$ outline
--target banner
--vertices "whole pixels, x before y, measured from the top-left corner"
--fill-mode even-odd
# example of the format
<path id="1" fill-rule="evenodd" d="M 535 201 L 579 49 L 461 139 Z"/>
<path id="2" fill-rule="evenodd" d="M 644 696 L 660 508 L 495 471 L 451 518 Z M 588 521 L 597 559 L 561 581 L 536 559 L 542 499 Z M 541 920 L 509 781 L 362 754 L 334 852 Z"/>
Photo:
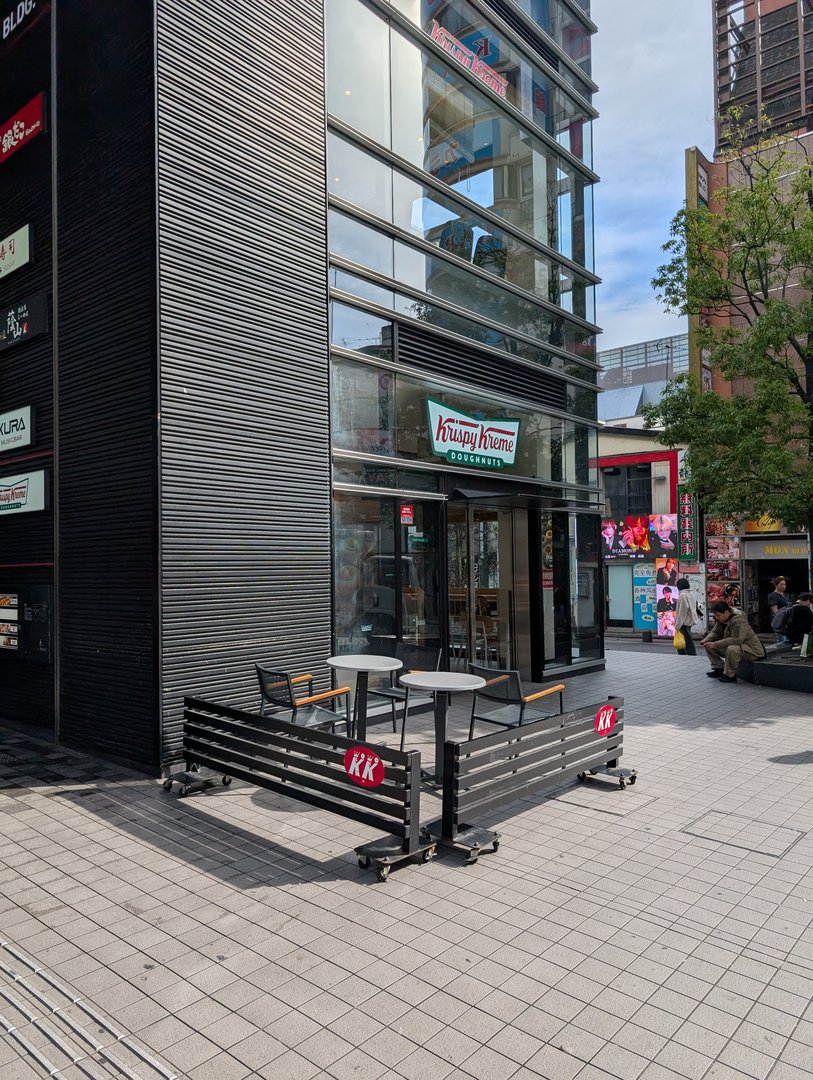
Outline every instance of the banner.
<path id="1" fill-rule="evenodd" d="M 678 511 L 679 560 L 693 563 L 699 561 L 697 500 L 695 495 L 686 489 L 685 485 L 679 485 L 677 489 Z"/>

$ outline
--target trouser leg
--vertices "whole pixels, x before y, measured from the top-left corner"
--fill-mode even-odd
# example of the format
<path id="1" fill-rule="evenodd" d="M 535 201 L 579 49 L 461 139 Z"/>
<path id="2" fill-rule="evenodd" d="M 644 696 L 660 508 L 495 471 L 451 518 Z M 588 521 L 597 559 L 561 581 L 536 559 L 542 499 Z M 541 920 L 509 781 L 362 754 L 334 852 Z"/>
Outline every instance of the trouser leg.
<path id="1" fill-rule="evenodd" d="M 736 676 L 738 667 L 743 655 L 743 651 L 740 645 L 730 645 L 725 652 L 724 674 L 728 677 Z"/>
<path id="2" fill-rule="evenodd" d="M 710 647 L 706 649 L 707 657 L 711 665 L 715 670 L 722 671 L 724 666 L 724 655 L 726 651 L 725 646 L 720 642 L 713 642 Z"/>
<path id="3" fill-rule="evenodd" d="M 691 636 L 691 626 L 687 624 L 681 627 L 686 643 L 685 649 L 678 651 L 689 655 L 696 656 L 696 649 L 694 641 Z"/>

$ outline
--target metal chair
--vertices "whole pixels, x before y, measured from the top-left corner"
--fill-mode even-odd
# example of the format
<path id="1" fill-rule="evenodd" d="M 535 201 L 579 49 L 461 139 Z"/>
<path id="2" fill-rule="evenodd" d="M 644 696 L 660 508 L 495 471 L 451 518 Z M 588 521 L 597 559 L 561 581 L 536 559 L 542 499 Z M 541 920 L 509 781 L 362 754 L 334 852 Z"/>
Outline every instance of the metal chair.
<path id="1" fill-rule="evenodd" d="M 519 671 L 513 670 L 502 671 L 496 674 L 493 667 L 469 664 L 469 672 L 486 680 L 486 686 L 473 692 L 473 698 L 469 738 L 473 739 L 475 722 L 479 721 L 507 728 L 515 727 L 558 714 L 541 709 L 536 703 L 554 694 L 559 695 L 559 713 L 563 712 L 563 692 L 566 684 L 557 684 L 530 695 L 524 695 Z"/>
<path id="2" fill-rule="evenodd" d="M 397 720 L 396 711 L 398 702 L 405 703 L 402 717 L 400 750 L 404 750 L 405 730 L 409 704 L 432 702 L 432 696 L 397 685 L 399 675 L 409 672 L 439 670 L 442 650 L 418 646 L 407 643 L 394 643 L 390 655 L 402 661 L 403 668 L 390 673 L 390 685 L 373 688 L 368 691 L 369 695 L 390 701 L 393 732 L 397 731 L 396 724 Z M 371 720 L 368 716 L 368 727 Z"/>
<path id="3" fill-rule="evenodd" d="M 272 670 L 256 664 L 261 697 L 260 716 L 273 714 L 294 724 L 323 731 L 334 731 L 336 723 L 343 723 L 349 733 L 348 717 L 350 686 L 313 695 L 313 676 L 309 674 L 293 677 L 289 673 Z M 344 718 L 332 709 L 322 707 L 319 702 L 334 701 L 345 695 L 345 713 Z M 308 696 L 297 699 L 294 688 L 307 683 Z M 288 718 L 284 713 L 291 713 Z"/>

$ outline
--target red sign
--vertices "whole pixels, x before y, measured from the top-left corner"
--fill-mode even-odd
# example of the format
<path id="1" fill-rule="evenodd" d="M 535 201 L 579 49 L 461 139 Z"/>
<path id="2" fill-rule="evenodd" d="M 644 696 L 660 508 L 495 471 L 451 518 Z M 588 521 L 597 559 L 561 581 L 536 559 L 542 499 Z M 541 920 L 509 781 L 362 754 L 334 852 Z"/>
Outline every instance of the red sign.
<path id="1" fill-rule="evenodd" d="M 610 705 L 604 705 L 598 712 L 595 717 L 595 729 L 599 735 L 609 735 L 612 731 L 616 723 L 617 715 L 615 708 Z"/>
<path id="2" fill-rule="evenodd" d="M 352 781 L 361 787 L 377 787 L 384 781 L 384 766 L 378 755 L 372 750 L 364 746 L 356 746 L 347 750 L 344 757 L 344 767 L 347 774 Z"/>
<path id="3" fill-rule="evenodd" d="M 400 523 L 403 525 L 414 525 L 414 508 L 412 505 L 402 504 L 400 507 Z"/>
<path id="4" fill-rule="evenodd" d="M 44 130 L 44 96 L 42 92 L 30 101 L 9 120 L 0 125 L 0 163 L 4 161 L 29 141 Z"/>

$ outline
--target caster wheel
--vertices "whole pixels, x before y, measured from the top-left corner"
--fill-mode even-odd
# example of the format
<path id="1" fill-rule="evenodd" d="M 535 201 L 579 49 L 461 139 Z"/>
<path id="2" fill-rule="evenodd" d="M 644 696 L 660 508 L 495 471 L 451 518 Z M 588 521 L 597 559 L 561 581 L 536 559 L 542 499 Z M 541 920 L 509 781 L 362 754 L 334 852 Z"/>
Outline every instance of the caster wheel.
<path id="1" fill-rule="evenodd" d="M 222 785 L 226 787 L 230 786 L 232 782 L 232 777 L 225 774 L 222 778 Z"/>
<path id="2" fill-rule="evenodd" d="M 634 776 L 630 777 L 629 782 L 630 785 L 634 785 L 636 783 L 637 777 L 637 776 L 632 775 Z"/>
<path id="3" fill-rule="evenodd" d="M 178 792 L 178 797 L 181 798 L 188 796 L 189 789 L 186 785 L 182 785 Z"/>
<path id="4" fill-rule="evenodd" d="M 370 866 L 370 861 L 369 857 L 363 856 L 358 858 L 358 863 L 359 867 L 366 869 Z"/>
<path id="5" fill-rule="evenodd" d="M 422 853 L 421 860 L 424 864 L 430 862 L 435 855 L 435 848 L 430 848 L 432 849 L 428 849 Z"/>
<path id="6" fill-rule="evenodd" d="M 173 783 L 172 779 L 168 779 L 164 780 L 163 785 L 163 789 L 168 792 L 171 791 Z"/>
<path id="7" fill-rule="evenodd" d="M 619 778 L 619 788 L 623 790 L 626 786 L 626 782 L 623 778 Z"/>
<path id="8" fill-rule="evenodd" d="M 480 849 L 478 848 L 472 850 L 469 854 L 466 861 L 466 865 L 474 865 L 478 861 L 480 853 Z"/>
<path id="9" fill-rule="evenodd" d="M 499 849 L 500 842 L 499 840 L 495 840 L 492 845 L 492 851 L 496 853 Z"/>
<path id="10" fill-rule="evenodd" d="M 585 782 L 587 778 L 587 774 L 583 772 L 578 774 L 577 775 L 577 780 L 580 784 Z"/>
<path id="11" fill-rule="evenodd" d="M 389 876 L 390 867 L 380 867 L 377 873 L 377 877 L 378 881 L 382 883 L 386 882 Z"/>

